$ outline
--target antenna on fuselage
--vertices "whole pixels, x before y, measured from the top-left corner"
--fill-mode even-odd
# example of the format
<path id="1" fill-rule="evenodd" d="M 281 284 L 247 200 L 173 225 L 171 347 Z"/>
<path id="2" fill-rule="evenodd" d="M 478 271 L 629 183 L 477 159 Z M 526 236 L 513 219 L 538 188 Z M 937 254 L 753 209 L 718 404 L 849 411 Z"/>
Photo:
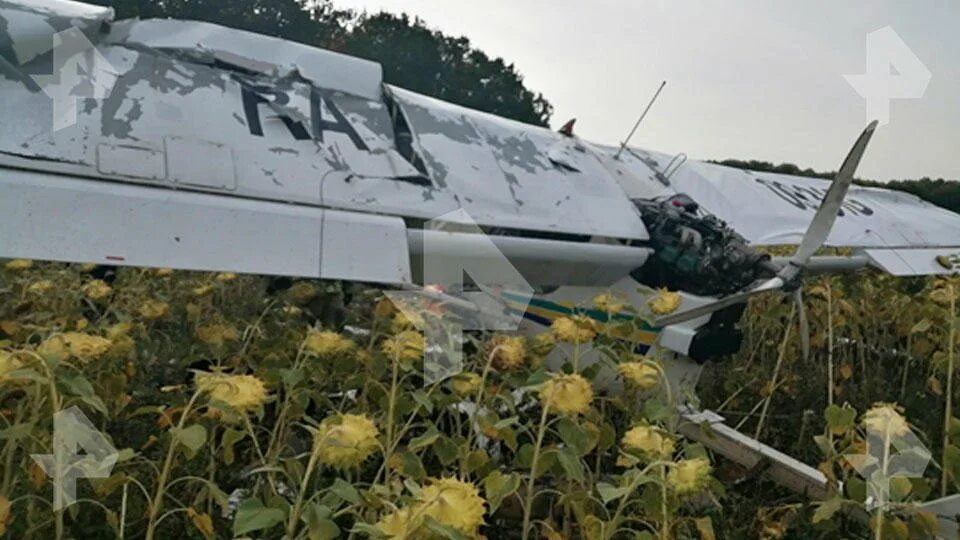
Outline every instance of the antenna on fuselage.
<path id="1" fill-rule="evenodd" d="M 625 140 L 622 143 L 620 148 L 614 157 L 614 159 L 619 159 L 620 154 L 622 153 L 637 130 L 643 120 L 650 110 L 652 106 L 659 96 L 666 84 L 665 79 L 659 87 L 653 97 L 640 116 Z"/>

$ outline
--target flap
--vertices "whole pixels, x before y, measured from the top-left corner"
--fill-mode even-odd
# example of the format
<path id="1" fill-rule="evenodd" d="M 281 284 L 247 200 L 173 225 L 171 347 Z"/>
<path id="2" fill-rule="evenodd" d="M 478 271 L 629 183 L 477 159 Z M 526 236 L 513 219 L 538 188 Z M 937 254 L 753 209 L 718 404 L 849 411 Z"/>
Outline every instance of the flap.
<path id="1" fill-rule="evenodd" d="M 960 246 L 950 248 L 926 249 L 867 249 L 866 253 L 874 265 L 893 275 L 899 276 L 942 275 L 954 274 L 960 271 Z"/>

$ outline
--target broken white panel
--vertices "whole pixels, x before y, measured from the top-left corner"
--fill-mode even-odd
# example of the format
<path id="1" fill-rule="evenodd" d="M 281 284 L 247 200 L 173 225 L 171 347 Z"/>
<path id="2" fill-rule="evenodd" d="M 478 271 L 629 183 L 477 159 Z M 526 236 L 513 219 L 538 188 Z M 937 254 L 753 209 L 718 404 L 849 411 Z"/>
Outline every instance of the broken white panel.
<path id="1" fill-rule="evenodd" d="M 207 53 L 215 59 L 268 75 L 282 76 L 295 71 L 318 86 L 341 91 L 377 101 L 381 99 L 382 68 L 378 63 L 281 39 L 203 22 L 168 20 L 145 20 L 120 23 L 113 39 L 119 42 L 159 49 L 172 49 L 200 55 Z"/>
<path id="2" fill-rule="evenodd" d="M 458 199 L 463 209 L 480 225 L 614 238 L 646 239 L 647 235 L 639 214 L 617 183 L 591 153 L 545 128 L 528 125 L 450 104 L 393 87 L 389 87 L 408 119 L 427 165 L 438 185 L 451 191 Z M 558 143 L 571 146 L 564 159 L 566 166 L 551 162 L 550 153 Z"/>

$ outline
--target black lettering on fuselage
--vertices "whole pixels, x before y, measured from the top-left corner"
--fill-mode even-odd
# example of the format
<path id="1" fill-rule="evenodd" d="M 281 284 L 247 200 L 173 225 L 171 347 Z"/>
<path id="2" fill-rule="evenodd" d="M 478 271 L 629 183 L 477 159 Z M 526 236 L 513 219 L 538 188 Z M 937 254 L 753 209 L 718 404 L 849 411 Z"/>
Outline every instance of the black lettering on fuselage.
<path id="1" fill-rule="evenodd" d="M 359 150 L 369 151 L 368 147 L 337 106 L 331 94 L 312 87 L 310 94 L 310 130 L 299 120 L 284 114 L 277 115 L 295 140 L 313 140 L 324 142 L 324 131 L 344 133 Z M 241 81 L 241 93 L 244 112 L 250 133 L 255 136 L 264 136 L 259 105 L 272 103 L 282 107 L 289 103 L 289 96 L 283 90 Z M 324 105 L 333 117 L 332 121 L 323 118 Z"/>
<path id="2" fill-rule="evenodd" d="M 827 191 L 825 189 L 795 184 L 785 184 L 779 181 L 760 178 L 755 178 L 755 181 L 764 186 L 784 201 L 801 210 L 817 211 Z M 855 199 L 845 199 L 837 215 L 842 217 L 848 212 L 853 215 L 860 216 L 869 216 L 874 214 L 873 210 L 865 204 Z"/>

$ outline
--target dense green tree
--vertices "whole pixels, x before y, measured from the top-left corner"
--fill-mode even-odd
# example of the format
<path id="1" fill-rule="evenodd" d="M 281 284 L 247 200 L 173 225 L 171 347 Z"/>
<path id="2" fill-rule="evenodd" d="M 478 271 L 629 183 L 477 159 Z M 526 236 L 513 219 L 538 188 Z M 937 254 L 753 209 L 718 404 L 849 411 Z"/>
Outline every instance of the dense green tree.
<path id="1" fill-rule="evenodd" d="M 98 4 L 111 6 L 116 10 L 118 18 L 173 18 L 206 21 L 291 40 L 377 61 L 383 66 L 385 82 L 465 106 L 532 124 L 547 126 L 553 109 L 544 97 L 527 89 L 515 66 L 499 58 L 493 59 L 471 45 L 469 39 L 451 37 L 427 27 L 422 20 L 385 13 L 359 14 L 338 9 L 326 0 L 135 0 L 88 0 Z"/>
<path id="2" fill-rule="evenodd" d="M 464 37 L 454 38 L 428 28 L 421 19 L 384 13 L 360 15 L 352 29 L 338 48 L 346 53 L 380 62 L 384 68 L 384 78 L 389 83 L 475 109 L 537 125 L 547 126 L 553 109 L 542 94 L 535 94 L 524 86 L 523 79 L 513 64 L 506 64 L 502 58 L 491 59 L 483 52 L 472 47 L 470 41 Z"/>

